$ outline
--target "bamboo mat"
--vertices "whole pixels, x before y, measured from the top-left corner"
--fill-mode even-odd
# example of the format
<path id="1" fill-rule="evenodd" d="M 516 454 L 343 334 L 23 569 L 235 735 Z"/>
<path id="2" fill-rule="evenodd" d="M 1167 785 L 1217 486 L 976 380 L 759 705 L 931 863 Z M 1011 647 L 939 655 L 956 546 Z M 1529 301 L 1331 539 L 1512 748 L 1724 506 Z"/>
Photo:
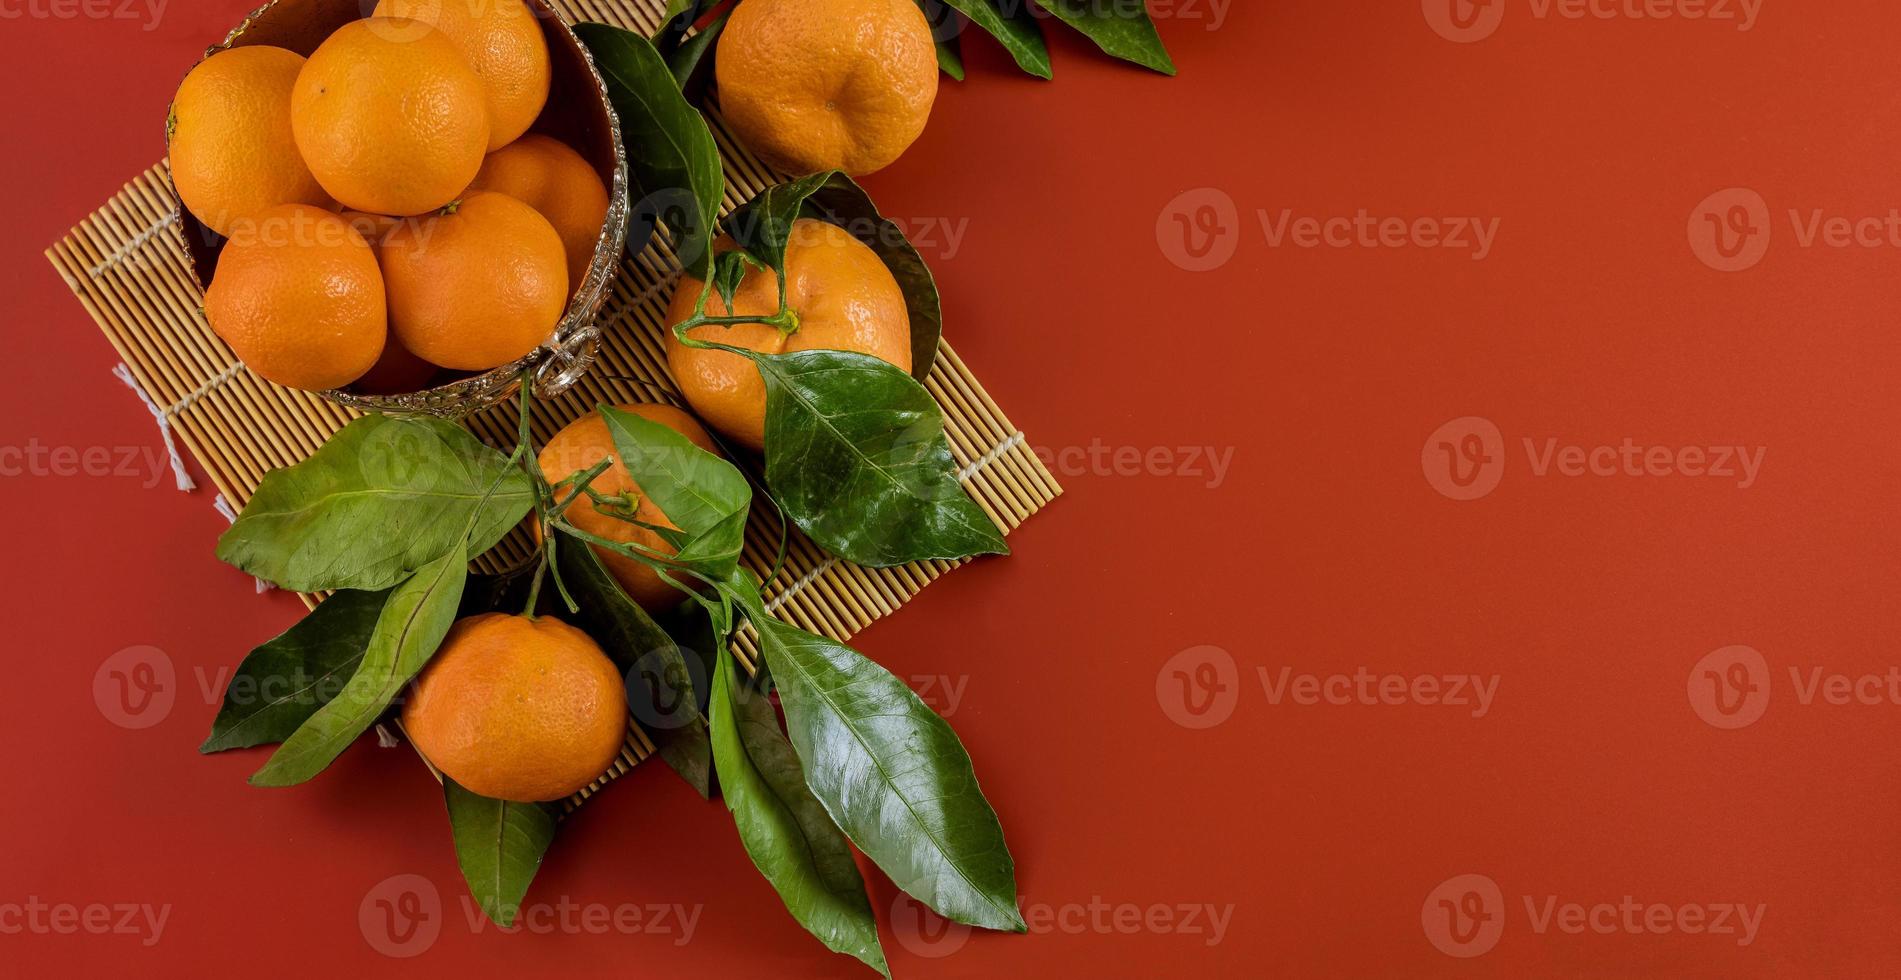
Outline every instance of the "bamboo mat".
<path id="1" fill-rule="evenodd" d="M 358 413 L 309 394 L 272 385 L 246 370 L 203 320 L 202 298 L 177 231 L 177 204 L 167 168 L 162 163 L 143 173 L 45 253 L 118 352 L 169 443 L 174 437 L 208 472 L 228 516 L 247 502 L 266 472 L 304 459 Z M 683 405 L 665 368 L 663 320 L 679 265 L 658 241 L 636 256 L 626 256 L 601 318 L 604 340 L 592 371 L 565 394 L 538 402 L 532 423 L 537 446 L 598 403 L 664 401 Z M 925 384 L 943 411 L 960 476 L 971 495 L 1007 533 L 1059 495 L 1062 490 L 1014 426 L 946 342 Z M 828 555 L 794 529 L 784 568 L 767 594 L 771 610 L 789 623 L 842 641 L 901 605 L 958 562 L 926 562 L 890 569 L 867 569 Z M 653 34 L 665 0 L 552 0 L 569 22 L 596 21 Z M 736 144 L 716 114 L 708 114 L 726 166 L 728 211 L 781 179 Z M 760 505 L 752 515 L 744 563 L 763 575 L 772 565 L 781 526 L 768 506 Z M 570 809 L 655 752 L 652 740 L 633 720 L 622 756 L 602 779 L 569 801 Z M 471 430 L 493 445 L 513 446 L 516 408 L 512 402 L 466 420 Z M 534 545 L 528 533 L 518 531 L 478 564 L 491 571 L 527 560 Z"/>

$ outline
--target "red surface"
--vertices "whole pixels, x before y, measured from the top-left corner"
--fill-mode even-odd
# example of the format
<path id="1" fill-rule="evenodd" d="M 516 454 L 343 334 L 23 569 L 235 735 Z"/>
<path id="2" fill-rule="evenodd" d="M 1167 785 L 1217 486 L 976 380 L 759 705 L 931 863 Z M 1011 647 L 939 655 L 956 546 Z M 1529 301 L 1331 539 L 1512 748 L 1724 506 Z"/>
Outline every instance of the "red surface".
<path id="1" fill-rule="evenodd" d="M 1754 24 L 1633 18 L 1620 0 L 1607 20 L 1511 0 L 1495 35 L 1471 45 L 1442 39 L 1414 3 L 1238 2 L 1215 31 L 1199 0 L 1161 23 L 1183 73 L 1167 81 L 1058 42 L 1054 84 L 1016 77 L 990 42 L 969 43 L 970 82 L 947 86 L 927 135 L 900 164 L 868 182 L 889 214 L 962 227 L 958 247 L 924 245 L 944 284 L 950 337 L 1034 444 L 1068 453 L 1068 495 L 1012 538 L 1017 554 L 954 573 L 858 644 L 903 676 L 949 675 L 963 692 L 953 716 L 1008 830 L 1034 935 L 973 937 L 951 955 L 927 959 L 886 933 L 900 976 L 1119 975 L 1895 975 L 1901 882 L 1901 705 L 1804 699 L 1789 670 L 1861 677 L 1901 665 L 1896 610 L 1897 247 L 1805 247 L 1787 212 L 1885 218 L 1899 202 L 1894 9 L 1887 0 L 1768 4 Z M 0 928 L 26 903 L 169 905 L 162 937 L 0 933 L 0 958 L 17 976 L 63 973 L 365 975 L 444 969 L 853 975 L 796 928 L 745 859 L 726 815 L 653 765 L 614 787 L 568 826 L 530 896 L 535 903 L 697 905 L 694 934 L 472 934 L 436 788 L 408 752 L 360 745 L 306 788 L 260 792 L 243 783 L 261 754 L 195 755 L 215 707 L 201 687 L 300 611 L 211 558 L 222 518 L 154 473 L 127 477 L 9 476 L 0 487 L 14 524 L 4 578 L 12 641 L 0 728 L 11 748 L 0 826 Z M 9 20 L 0 29 L 8 223 L 0 446 L 155 447 L 148 415 L 107 372 L 116 358 L 39 252 L 160 153 L 160 119 L 180 73 L 252 0 L 173 3 L 158 22 Z M 1500 222 L 1488 256 L 1419 247 L 1274 248 L 1254 215 L 1475 216 Z M 1763 446 L 1756 481 L 1675 475 L 1537 476 L 1525 440 L 1571 446 Z M 1348 674 L 1498 676 L 1491 708 L 1273 702 L 1257 673 Z M 1754 189 L 1770 207 L 1771 247 L 1753 269 L 1725 274 L 1700 261 L 1686 231 L 1701 200 L 1732 186 Z M 418 961 L 384 959 L 357 924 L 366 894 L 396 874 L 422 875 L 442 896 L 441 935 Z M 121 729 L 97 707 L 93 679 L 109 656 L 137 644 L 161 648 L 178 670 L 175 708 L 151 728 Z M 1421 447 L 1442 423 L 1469 415 L 1498 426 L 1503 480 L 1481 500 L 1453 501 L 1425 477 Z M 1686 686 L 1704 655 L 1739 643 L 1761 651 L 1770 694 L 1760 721 L 1732 731 L 1704 723 Z M 1605 917 L 1573 934 L 1531 912 L 1624 901 L 1764 909 L 1752 942 Z M 1214 272 L 1185 272 L 1170 201 L 1212 187 L 1236 204 L 1234 257 Z M 1231 656 L 1232 717 L 1191 730 L 1170 658 L 1208 644 Z M 1469 874 L 1497 884 L 1497 947 L 1467 960 L 1442 954 L 1429 939 L 1468 892 Z M 1192 445 L 1233 453 L 1220 485 L 1131 462 L 1128 453 Z M 1191 933 L 1147 909 L 1210 904 L 1228 916 L 1225 934 Z"/>

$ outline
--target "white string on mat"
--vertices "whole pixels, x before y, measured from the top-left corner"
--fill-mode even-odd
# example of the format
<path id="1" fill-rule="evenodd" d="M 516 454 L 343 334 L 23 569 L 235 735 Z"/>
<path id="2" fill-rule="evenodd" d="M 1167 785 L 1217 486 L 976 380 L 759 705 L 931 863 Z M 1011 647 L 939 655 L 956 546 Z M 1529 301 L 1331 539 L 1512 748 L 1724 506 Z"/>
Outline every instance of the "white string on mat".
<path id="1" fill-rule="evenodd" d="M 195 485 L 174 442 L 167 410 L 161 409 L 133 377 L 127 365 L 120 363 L 112 369 L 112 374 L 124 383 L 145 406 L 155 419 L 174 474 L 177 488 L 181 491 L 195 490 Z"/>
<path id="2" fill-rule="evenodd" d="M 89 277 L 96 279 L 125 259 L 147 243 L 177 220 L 179 212 L 173 211 L 155 224 L 137 234 L 123 246 L 88 270 Z"/>

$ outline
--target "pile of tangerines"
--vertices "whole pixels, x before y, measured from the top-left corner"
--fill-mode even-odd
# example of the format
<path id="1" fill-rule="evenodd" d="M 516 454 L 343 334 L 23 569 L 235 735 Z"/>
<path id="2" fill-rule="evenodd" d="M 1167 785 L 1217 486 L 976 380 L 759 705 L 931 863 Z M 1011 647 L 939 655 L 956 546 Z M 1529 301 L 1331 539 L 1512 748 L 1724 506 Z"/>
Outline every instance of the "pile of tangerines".
<path id="1" fill-rule="evenodd" d="M 576 150 L 534 130 L 551 96 L 551 54 L 535 11 L 523 0 L 380 0 L 370 17 L 343 25 L 309 56 L 265 45 L 229 47 L 200 62 L 177 92 L 168 129 L 173 180 L 184 207 L 226 240 L 204 300 L 207 322 L 255 374 L 286 387 L 385 394 L 417 391 L 446 371 L 479 372 L 514 363 L 548 341 L 595 256 L 610 198 L 599 173 Z M 937 93 L 939 67 L 929 25 L 914 0 L 741 0 L 720 34 L 715 72 L 720 107 L 733 132 L 766 162 L 789 174 L 873 172 L 891 163 L 921 135 Z M 499 800 L 552 801 L 582 789 L 610 765 L 622 742 L 627 709 L 619 672 L 588 636 L 557 621 L 490 614 L 459 622 L 420 679 L 402 717 L 422 753 L 465 788 Z M 839 226 L 800 218 L 787 245 L 784 296 L 799 325 L 790 331 L 760 323 L 696 325 L 690 337 L 771 354 L 814 349 L 857 351 L 911 370 L 910 326 L 904 292 L 878 255 Z M 695 413 L 740 446 L 763 449 L 766 393 L 758 368 L 740 354 L 684 345 L 668 332 L 668 365 Z M 630 516 L 583 501 L 568 516 L 581 530 L 669 555 L 675 550 L 654 527 L 677 530 L 615 459 L 591 486 L 604 497 L 637 502 Z M 614 456 L 614 444 L 599 413 L 589 413 L 551 439 L 538 462 L 554 486 Z M 715 290 L 703 312 L 716 317 L 767 317 L 780 312 L 779 274 L 754 265 L 726 300 Z M 650 611 L 676 606 L 686 597 L 646 565 L 593 546 L 628 595 Z M 717 444 L 691 415 L 665 405 L 624 406 L 714 452 Z M 706 283 L 684 275 L 670 307 L 670 325 L 692 317 Z M 740 247 L 722 237 L 716 253 Z"/>

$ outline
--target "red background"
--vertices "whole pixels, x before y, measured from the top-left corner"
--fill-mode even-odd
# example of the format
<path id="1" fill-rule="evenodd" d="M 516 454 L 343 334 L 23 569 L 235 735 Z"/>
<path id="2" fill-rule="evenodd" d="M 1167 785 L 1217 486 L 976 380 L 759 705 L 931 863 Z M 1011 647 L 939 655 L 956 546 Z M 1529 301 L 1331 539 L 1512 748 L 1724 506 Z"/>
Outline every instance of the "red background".
<path id="1" fill-rule="evenodd" d="M 1786 212 L 1885 217 L 1900 200 L 1892 2 L 1767 3 L 1752 31 L 1709 21 L 1538 17 L 1530 0 L 1510 0 L 1497 35 L 1473 45 L 1443 40 L 1412 3 L 1236 2 L 1217 30 L 1200 0 L 1160 21 L 1182 73 L 1174 80 L 1115 64 L 1053 30 L 1054 83 L 1020 77 L 987 39 L 967 42 L 970 81 L 946 85 L 927 134 L 899 164 L 867 181 L 888 214 L 965 223 L 960 246 L 925 247 L 944 288 L 949 337 L 1035 446 L 1231 449 L 1226 479 L 1065 471 L 1068 494 L 1011 538 L 1017 554 L 957 571 L 857 643 L 902 676 L 948 675 L 965 686 L 954 717 L 1007 830 L 1031 911 L 1192 904 L 1232 910 L 1222 938 L 1071 915 L 1030 936 L 977 935 L 952 955 L 926 959 L 886 932 L 901 976 L 1154 975 L 1182 967 L 1214 975 L 1892 975 L 1901 970 L 1899 705 L 1801 704 L 1788 668 L 1861 676 L 1901 662 L 1896 643 L 1897 248 L 1802 248 Z M 0 830 L 0 902 L 170 904 L 163 937 L 0 934 L 0 962 L 38 973 L 384 975 L 411 968 L 860 975 L 802 934 L 746 860 L 726 815 L 655 764 L 618 783 L 565 827 L 529 900 L 704 905 L 693 936 L 470 933 L 438 790 L 409 752 L 360 744 L 311 785 L 271 792 L 244 785 L 262 752 L 196 756 L 216 706 L 199 688 L 302 612 L 211 557 L 223 518 L 157 476 L 66 478 L 23 474 L 0 480 L 13 528 L 3 581 L 10 641 L 0 726 L 10 750 Z M 108 371 L 116 356 L 39 253 L 161 153 L 161 119 L 184 68 L 254 0 L 174 0 L 151 32 L 135 21 L 10 19 L 0 26 L 6 228 L 0 446 L 155 447 L 152 420 Z M 1496 217 L 1499 240 L 1482 261 L 1446 248 L 1273 248 L 1254 214 Z M 1756 484 L 1709 478 L 1534 475 L 1520 444 L 1763 446 Z M 1441 706 L 1273 704 L 1256 674 L 1498 674 L 1490 713 Z M 1524 904 L 1621 902 L 1766 906 L 1757 937 L 1538 931 Z M 440 938 L 419 961 L 386 960 L 366 943 L 356 912 L 373 886 L 402 872 L 425 876 L 449 908 Z M 1737 185 L 1758 191 L 1773 209 L 1773 242 L 1760 266 L 1728 275 L 1700 263 L 1684 231 L 1699 200 Z M 1493 494 L 1467 503 L 1437 494 L 1420 468 L 1427 434 L 1461 415 L 1489 418 L 1504 434 L 1507 469 Z M 1703 723 L 1684 694 L 1693 664 L 1732 643 L 1760 649 L 1774 677 L 1766 715 L 1736 732 Z M 91 686 L 107 656 L 143 643 L 163 649 L 178 669 L 177 705 L 161 724 L 132 732 L 104 717 Z M 1472 960 L 1442 955 L 1422 930 L 1422 903 L 1443 880 L 1488 875 L 1504 894 L 1502 940 Z M 1233 717 L 1204 731 L 1173 723 L 1156 681 L 1171 656 L 1207 644 L 1235 661 Z M 1212 187 L 1237 204 L 1236 255 L 1217 271 L 1186 272 L 1168 259 L 1171 200 Z"/>

